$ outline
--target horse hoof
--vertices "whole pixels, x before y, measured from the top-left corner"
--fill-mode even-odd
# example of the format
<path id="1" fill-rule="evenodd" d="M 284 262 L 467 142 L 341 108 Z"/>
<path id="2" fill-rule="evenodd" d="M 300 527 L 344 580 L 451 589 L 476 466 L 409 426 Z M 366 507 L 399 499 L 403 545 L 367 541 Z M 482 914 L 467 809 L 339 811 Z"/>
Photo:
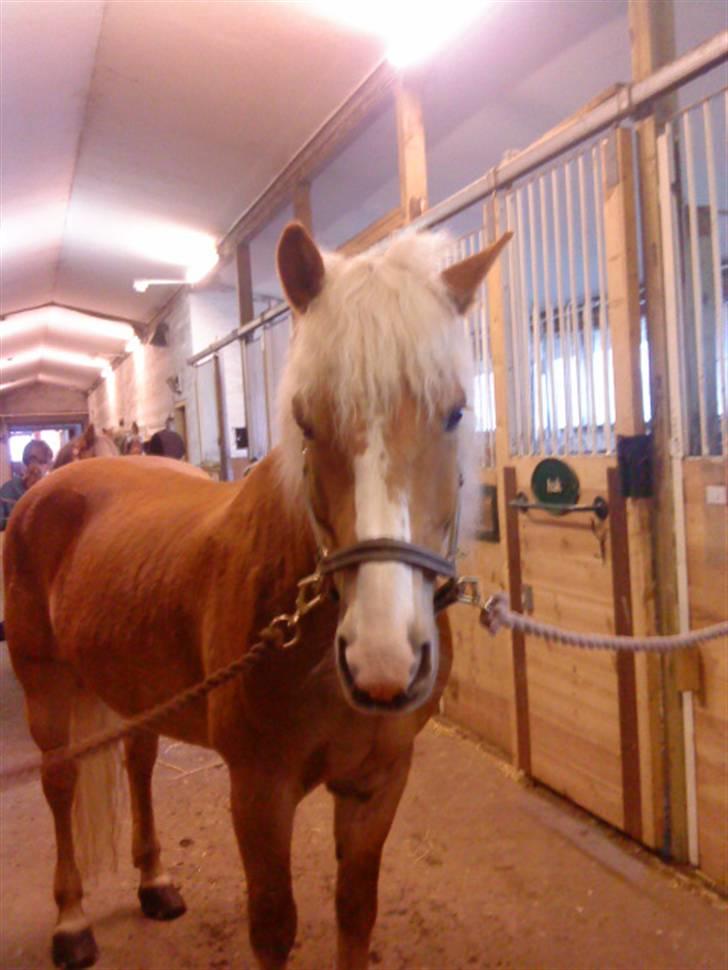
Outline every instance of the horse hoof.
<path id="1" fill-rule="evenodd" d="M 166 921 L 175 919 L 183 915 L 187 908 L 181 893 L 172 885 L 154 886 L 139 888 L 138 895 L 143 913 L 147 918 Z"/>
<path id="2" fill-rule="evenodd" d="M 97 961 L 99 953 L 91 927 L 87 928 L 77 933 L 57 932 L 52 938 L 52 958 L 55 965 L 66 970 L 74 970 L 91 966 Z"/>

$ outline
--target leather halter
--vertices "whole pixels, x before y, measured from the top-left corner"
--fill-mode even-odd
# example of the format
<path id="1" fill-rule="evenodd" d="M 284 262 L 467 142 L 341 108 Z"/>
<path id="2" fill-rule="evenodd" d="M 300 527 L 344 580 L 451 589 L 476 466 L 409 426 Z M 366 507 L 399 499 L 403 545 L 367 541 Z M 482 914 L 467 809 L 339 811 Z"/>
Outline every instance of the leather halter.
<path id="1" fill-rule="evenodd" d="M 337 571 L 365 563 L 378 562 L 400 562 L 436 576 L 441 576 L 453 581 L 457 576 L 455 558 L 457 551 L 460 514 L 460 495 L 459 491 L 451 519 L 447 555 L 443 556 L 423 546 L 403 540 L 384 537 L 366 539 L 329 553 L 323 540 L 321 525 L 313 509 L 308 481 L 308 460 L 307 448 L 303 446 L 304 492 L 307 511 L 317 545 L 317 572 L 321 577 L 333 575 Z M 463 484 L 463 475 L 459 475 L 459 489 Z"/>

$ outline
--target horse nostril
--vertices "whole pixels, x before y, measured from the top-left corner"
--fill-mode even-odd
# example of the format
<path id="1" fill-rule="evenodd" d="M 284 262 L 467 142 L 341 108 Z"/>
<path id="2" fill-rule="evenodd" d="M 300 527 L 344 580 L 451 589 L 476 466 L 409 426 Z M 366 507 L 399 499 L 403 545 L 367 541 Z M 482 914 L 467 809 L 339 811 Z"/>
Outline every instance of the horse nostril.
<path id="1" fill-rule="evenodd" d="M 348 646 L 348 640 L 344 636 L 340 635 L 337 641 L 338 649 L 342 655 Z"/>

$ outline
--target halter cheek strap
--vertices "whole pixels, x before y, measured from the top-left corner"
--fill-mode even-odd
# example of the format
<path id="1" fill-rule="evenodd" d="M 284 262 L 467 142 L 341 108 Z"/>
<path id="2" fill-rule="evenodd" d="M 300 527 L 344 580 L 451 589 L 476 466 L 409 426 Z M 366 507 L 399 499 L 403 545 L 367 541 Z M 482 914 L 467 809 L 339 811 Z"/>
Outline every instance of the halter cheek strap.
<path id="1" fill-rule="evenodd" d="M 319 576 L 329 576 L 340 570 L 353 567 L 368 562 L 400 562 L 422 570 L 435 576 L 441 576 L 450 580 L 456 578 L 455 557 L 457 552 L 460 515 L 460 495 L 459 490 L 451 519 L 447 555 L 444 557 L 420 545 L 406 541 L 385 537 L 372 538 L 355 543 L 329 554 L 324 542 L 321 525 L 313 509 L 308 478 L 307 448 L 303 447 L 304 494 L 307 511 L 317 545 L 318 569 Z M 459 475 L 459 487 L 463 486 L 463 475 Z"/>

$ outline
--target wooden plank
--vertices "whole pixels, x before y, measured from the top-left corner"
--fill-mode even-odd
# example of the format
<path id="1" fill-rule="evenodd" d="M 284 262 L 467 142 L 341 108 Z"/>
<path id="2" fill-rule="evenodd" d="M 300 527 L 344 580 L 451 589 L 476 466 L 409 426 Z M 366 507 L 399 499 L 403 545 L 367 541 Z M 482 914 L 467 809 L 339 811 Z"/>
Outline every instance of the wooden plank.
<path id="1" fill-rule="evenodd" d="M 240 243 L 236 248 L 236 271 L 239 325 L 243 326 L 255 318 L 250 245 L 246 243 Z"/>
<path id="2" fill-rule="evenodd" d="M 626 832 L 638 840 L 642 838 L 642 821 L 638 721 L 635 664 L 634 654 L 621 651 L 616 654 L 619 702 L 620 744 L 622 773 L 623 825 Z M 608 481 L 610 514 L 609 519 L 612 548 L 612 576 L 615 628 L 618 635 L 633 636 L 631 582 L 627 519 L 625 502 L 620 492 L 617 468 L 608 471 Z"/>
<path id="3" fill-rule="evenodd" d="M 631 131 L 619 127 L 608 135 L 604 157 L 604 214 L 608 301 L 615 369 L 615 425 L 617 435 L 632 435 L 644 431 L 640 359 L 640 336 L 641 322 L 638 268 L 636 206 Z M 661 698 L 662 684 L 660 659 L 653 655 L 644 655 L 636 660 L 641 791 L 643 840 L 652 846 L 663 846 L 665 833 L 664 798 L 665 773 L 662 752 Z M 635 636 L 655 633 L 655 586 L 652 568 L 651 508 L 649 499 L 628 499 L 626 511 L 631 587 L 631 621 Z"/>
<path id="4" fill-rule="evenodd" d="M 407 81 L 402 76 L 396 90 L 396 114 L 400 194 L 400 205 L 407 223 L 415 219 L 423 213 L 428 206 L 427 165 L 424 127 L 419 97 Z"/>
<path id="5" fill-rule="evenodd" d="M 698 647 L 703 682 L 695 706 L 695 740 L 700 867 L 724 887 L 728 886 L 728 716 L 728 637 Z M 690 606 L 690 627 L 696 628 L 725 620 L 728 615 L 728 518 L 725 506 L 708 504 L 706 490 L 710 486 L 728 486 L 728 463 L 726 459 L 695 458 L 683 461 L 683 475 L 687 529 L 687 565 Z"/>
<path id="6" fill-rule="evenodd" d="M 405 224 L 404 212 L 398 207 L 387 213 L 378 220 L 368 226 L 341 246 L 337 251 L 344 255 L 350 257 L 364 251 L 376 243 L 392 234 Z"/>
<path id="7" fill-rule="evenodd" d="M 527 677 L 525 643 L 524 635 L 515 629 L 512 633 L 516 739 L 516 766 L 527 774 L 531 774 L 531 744 L 529 722 L 528 684 Z M 510 506 L 510 502 L 515 499 L 517 493 L 515 468 L 509 466 L 503 469 L 504 494 L 509 594 L 511 608 L 519 613 L 522 609 L 521 566 L 518 511 Z"/>

